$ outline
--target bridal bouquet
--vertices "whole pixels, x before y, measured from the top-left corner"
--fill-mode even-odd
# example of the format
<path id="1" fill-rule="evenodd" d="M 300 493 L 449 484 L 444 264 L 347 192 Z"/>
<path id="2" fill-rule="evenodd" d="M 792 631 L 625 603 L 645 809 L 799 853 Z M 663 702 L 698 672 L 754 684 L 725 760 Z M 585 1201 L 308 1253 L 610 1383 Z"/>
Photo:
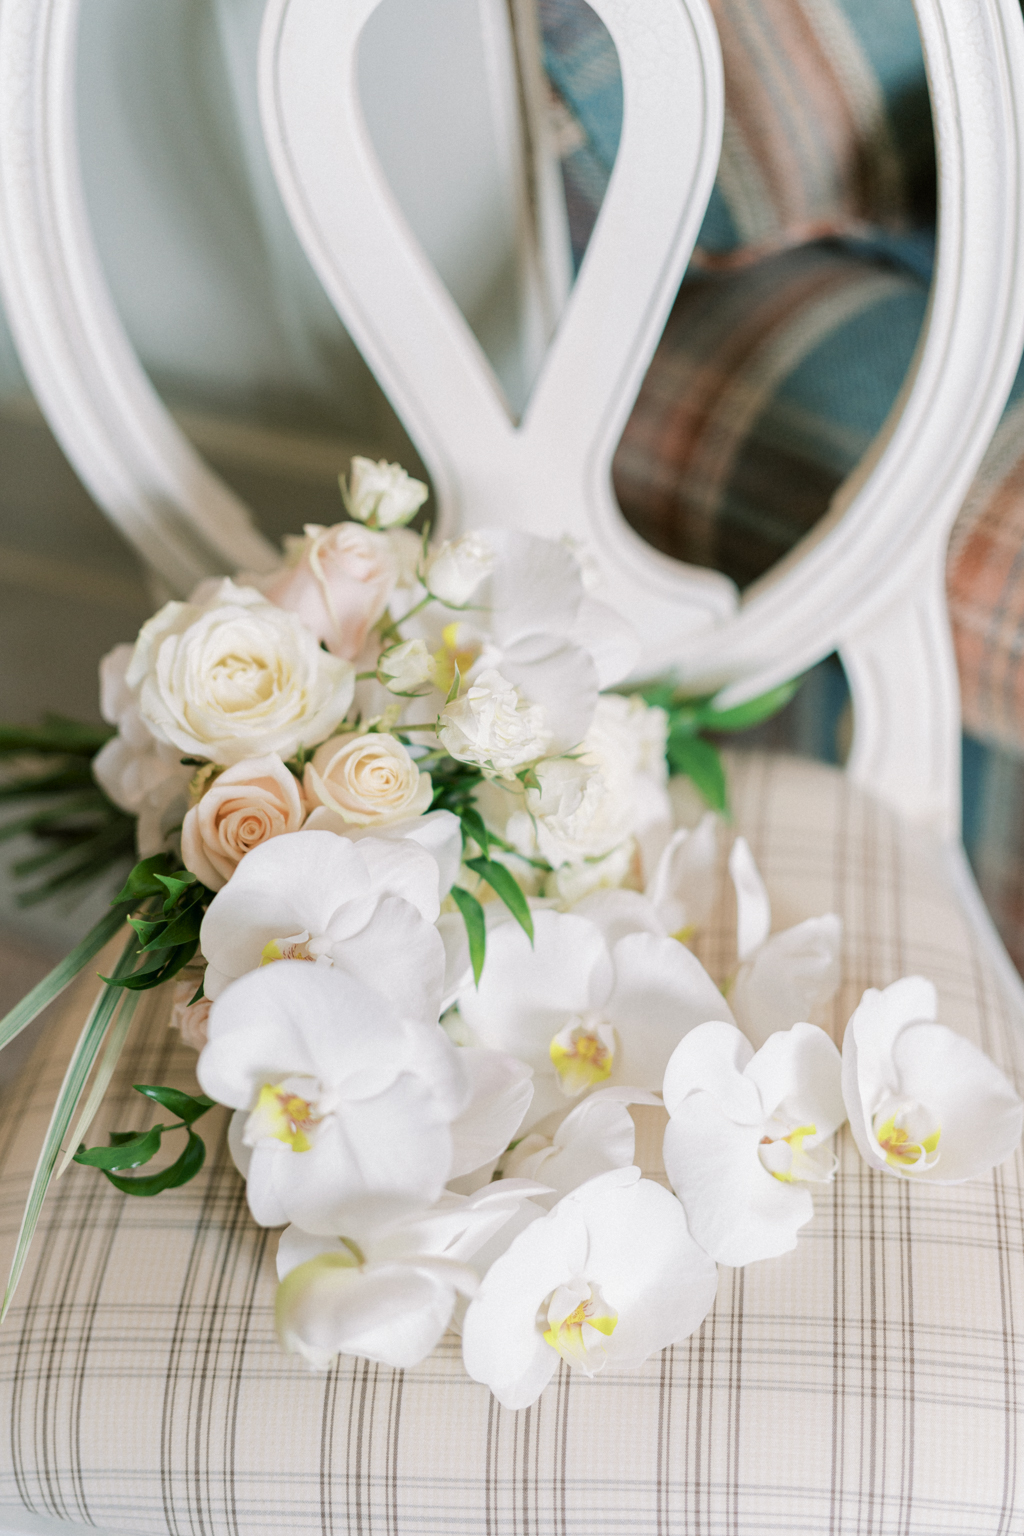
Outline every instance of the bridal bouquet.
<path id="1" fill-rule="evenodd" d="M 449 1326 L 460 1329 L 466 1370 L 512 1409 L 533 1403 L 562 1360 L 586 1373 L 635 1365 L 698 1328 L 715 1300 L 718 1262 L 736 1266 L 789 1251 L 814 1210 L 808 1186 L 834 1177 L 831 1138 L 846 1119 L 865 1160 L 895 1177 L 946 1183 L 977 1176 L 1005 1158 L 1020 1137 L 1024 1105 L 991 1061 L 936 1021 L 935 988 L 918 977 L 864 996 L 839 1050 L 813 1021 L 839 984 L 840 920 L 829 913 L 773 935 L 769 897 L 744 839 L 733 836 L 727 867 L 736 892 L 737 945 L 729 976 L 711 977 L 689 946 L 714 904 L 726 799 L 721 763 L 702 731 L 740 729 L 779 708 L 793 687 L 728 713 L 665 686 L 629 689 L 639 650 L 632 629 L 601 601 L 583 552 L 568 543 L 491 529 L 439 544 L 408 529 L 427 492 L 397 467 L 356 459 L 343 491 L 350 520 L 289 540 L 284 564 L 269 576 L 203 582 L 187 602 L 170 602 L 102 664 L 102 708 L 112 735 L 60 721 L 0 737 L 0 748 L 49 763 L 9 782 L 5 795 L 39 802 L 16 826 L 50 842 L 22 871 L 47 871 L 42 895 L 93 876 L 135 839 L 140 857 L 107 918 L 0 1027 L 2 1046 L 127 922 L 131 935 L 86 1024 L 61 1090 L 30 1194 L 6 1301 L 14 1291 L 48 1183 L 71 1159 L 100 1170 L 125 1194 L 151 1196 L 195 1176 L 205 1151 L 193 1125 L 215 1102 L 233 1109 L 228 1141 L 257 1224 L 279 1228 L 277 1326 L 283 1346 L 322 1368 L 342 1352 L 405 1368 L 423 1360 Z M 82 1143 L 123 1047 L 140 991 L 173 980 L 173 1023 L 197 1050 L 198 1094 L 139 1084 L 175 1120 L 89 1148 Z M 669 1190 L 635 1167 L 634 1112 L 661 1115 Z M 680 774 L 693 780 L 713 809 L 680 825 Z M 187 1138 L 176 1160 L 142 1174 L 171 1132 Z"/>

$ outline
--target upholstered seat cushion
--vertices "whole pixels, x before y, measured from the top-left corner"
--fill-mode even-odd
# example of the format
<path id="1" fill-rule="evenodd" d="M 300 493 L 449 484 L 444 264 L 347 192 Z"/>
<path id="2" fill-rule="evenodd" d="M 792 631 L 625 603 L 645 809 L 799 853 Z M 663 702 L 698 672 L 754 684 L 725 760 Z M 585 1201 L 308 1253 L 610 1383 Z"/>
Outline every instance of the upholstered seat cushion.
<path id="1" fill-rule="evenodd" d="M 698 1334 L 629 1375 L 582 1379 L 563 1368 L 532 1410 L 509 1414 L 464 1375 L 452 1333 L 421 1367 L 401 1373 L 349 1358 L 321 1377 L 279 1352 L 272 1326 L 274 1234 L 255 1228 L 223 1143 L 224 1115 L 211 1113 L 208 1167 L 193 1184 L 150 1201 L 123 1197 L 94 1172 L 74 1165 L 51 1194 L 19 1293 L 0 1338 L 0 1507 L 21 1504 L 80 1525 L 189 1536 L 340 1532 L 377 1536 L 660 1536 L 696 1532 L 984 1536 L 1019 1529 L 1024 1516 L 1020 1411 L 1024 1384 L 1024 1223 L 1021 1155 L 982 1181 L 950 1190 L 915 1187 L 866 1169 L 844 1131 L 838 1181 L 815 1192 L 816 1214 L 792 1256 L 722 1273 L 718 1303 Z M 846 923 L 844 982 L 829 1021 L 837 1036 L 862 990 L 918 970 L 937 981 L 943 1020 L 976 1041 L 1024 1083 L 1024 1023 L 994 954 L 959 909 L 946 856 L 819 764 L 749 755 L 733 765 L 735 814 L 768 877 L 777 927 L 831 907 Z M 37 1142 L 88 997 L 80 988 L 60 1029 L 42 1045 L 0 1119 L 0 1262 L 8 1263 Z M 146 1004 L 95 1132 L 140 1124 L 132 1081 L 192 1084 L 192 1057 L 166 1025 L 166 997 Z M 702 951 L 719 976 L 733 964 L 731 901 L 725 891 Z M 641 1156 L 656 1159 L 656 1135 Z"/>

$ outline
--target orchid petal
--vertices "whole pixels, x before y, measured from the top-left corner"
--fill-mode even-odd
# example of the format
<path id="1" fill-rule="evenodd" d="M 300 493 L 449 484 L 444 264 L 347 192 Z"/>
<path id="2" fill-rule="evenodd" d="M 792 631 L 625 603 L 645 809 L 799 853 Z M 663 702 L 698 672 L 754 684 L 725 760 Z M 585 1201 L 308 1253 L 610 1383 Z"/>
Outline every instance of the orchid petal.
<path id="1" fill-rule="evenodd" d="M 610 950 L 626 934 L 644 932 L 663 938 L 669 934 L 652 903 L 639 893 L 626 889 L 603 889 L 592 892 L 573 905 L 572 911 L 578 916 L 585 917 L 600 929 Z"/>
<path id="2" fill-rule="evenodd" d="M 469 1079 L 469 1101 L 458 1118 L 452 1123 L 453 1155 L 450 1179 L 467 1174 L 496 1158 L 507 1147 L 521 1124 L 533 1098 L 532 1070 L 517 1058 L 498 1051 L 468 1047 L 459 1048 L 458 1057 Z"/>
<path id="3" fill-rule="evenodd" d="M 633 671 L 640 658 L 640 641 L 635 629 L 614 609 L 599 600 L 586 596 L 580 602 L 576 619 L 571 630 L 572 639 L 592 655 L 596 664 L 599 688 L 603 690 L 614 687 Z"/>
<path id="4" fill-rule="evenodd" d="M 628 935 L 614 947 L 615 985 L 603 1012 L 616 1029 L 617 1046 L 614 1070 L 615 1081 L 638 1084 L 649 1089 L 660 1088 L 671 1055 L 683 1036 L 697 1025 L 716 1019 L 731 1020 L 730 1008 L 696 956 L 675 940 L 645 933 Z"/>
<path id="5" fill-rule="evenodd" d="M 806 1020 L 822 1009 L 834 994 L 840 979 L 839 958 L 842 936 L 842 921 L 832 913 L 805 921 L 768 939 L 740 970 L 730 994 L 736 1018 L 755 1046 L 761 1045 L 774 1032 L 788 1029 L 793 1023 Z"/>
<path id="6" fill-rule="evenodd" d="M 372 889 L 380 894 L 401 897 L 411 904 L 427 922 L 434 923 L 439 915 L 439 875 L 437 863 L 427 848 L 408 836 L 389 838 L 374 836 L 359 839 L 357 846 L 359 854 L 365 862 Z"/>
<path id="7" fill-rule="evenodd" d="M 822 1029 L 800 1022 L 789 1029 L 772 1035 L 747 1065 L 744 1076 L 758 1086 L 766 1119 L 780 1114 L 796 1125 L 815 1125 L 815 1132 L 806 1138 L 807 1147 L 813 1147 L 830 1137 L 847 1118 L 842 1092 L 842 1057 L 830 1037 Z"/>
<path id="8" fill-rule="evenodd" d="M 560 636 L 552 634 L 533 634 L 522 636 L 502 649 L 500 667 L 501 676 L 518 689 L 525 700 L 543 707 L 547 728 L 552 732 L 549 753 L 554 754 L 579 746 L 591 723 L 599 694 L 597 670 L 590 653 Z"/>
<path id="9" fill-rule="evenodd" d="M 715 871 L 717 863 L 717 836 L 718 818 L 709 811 L 693 831 L 682 828 L 675 832 L 661 853 L 647 886 L 646 894 L 668 932 L 677 936 L 704 926 L 709 918 L 715 895 Z"/>
<path id="10" fill-rule="evenodd" d="M 666 1109 L 672 1117 L 679 1113 L 687 1096 L 700 1092 L 711 1092 L 725 1113 L 736 1125 L 760 1126 L 765 1116 L 759 1091 L 746 1072 L 754 1054 L 749 1042 L 735 1026 L 727 1022 L 709 1021 L 698 1026 L 688 1033 L 674 1051 L 665 1071 L 662 1090 Z"/>
<path id="11" fill-rule="evenodd" d="M 526 1137 L 502 1162 L 503 1174 L 541 1180 L 550 1187 L 550 1194 L 536 1197 L 537 1203 L 549 1209 L 563 1196 L 599 1175 L 611 1170 L 631 1166 L 634 1162 L 635 1128 L 627 1106 L 627 1095 L 631 1098 L 634 1092 L 644 1102 L 658 1103 L 653 1094 L 633 1090 L 612 1088 L 597 1092 L 574 1108 L 558 1127 L 552 1139 L 535 1134 Z"/>
<path id="12" fill-rule="evenodd" d="M 380 987 L 385 977 L 389 1000 L 403 1016 L 434 1024 L 439 1017 L 443 993 L 446 955 L 442 938 L 435 927 L 428 925 L 410 902 L 399 897 L 388 896 L 378 903 L 371 922 L 329 951 L 334 966 L 369 988 Z M 395 965 L 395 956 L 402 956 L 402 965 Z"/>
<path id="13" fill-rule="evenodd" d="M 729 857 L 729 871 L 735 887 L 737 904 L 737 948 L 740 961 L 745 961 L 768 937 L 771 927 L 771 912 L 768 894 L 748 844 L 744 838 L 737 836 Z"/>
<path id="14" fill-rule="evenodd" d="M 665 1132 L 664 1159 L 669 1179 L 684 1208 L 690 1231 L 699 1245 L 718 1262 L 737 1267 L 787 1252 L 796 1247 L 798 1230 L 813 1216 L 813 1202 L 806 1188 L 776 1179 L 761 1163 L 757 1152 L 762 1132 L 760 1125 L 740 1125 L 727 1117 L 713 1093 L 702 1091 L 688 1095 L 674 1113 Z"/>

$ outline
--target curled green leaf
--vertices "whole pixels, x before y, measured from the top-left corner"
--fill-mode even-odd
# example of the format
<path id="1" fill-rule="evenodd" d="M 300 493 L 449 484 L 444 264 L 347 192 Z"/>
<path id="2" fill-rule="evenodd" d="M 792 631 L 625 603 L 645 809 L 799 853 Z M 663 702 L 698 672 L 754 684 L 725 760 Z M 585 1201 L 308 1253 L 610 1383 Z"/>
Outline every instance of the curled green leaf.
<path id="1" fill-rule="evenodd" d="M 180 1090 L 164 1086 L 134 1084 L 135 1091 L 155 1102 L 179 1117 L 186 1125 L 190 1125 L 213 1107 L 216 1101 L 204 1095 L 192 1096 Z"/>
<path id="2" fill-rule="evenodd" d="M 104 1169 L 105 1176 L 117 1189 L 126 1194 L 138 1196 L 153 1196 L 168 1189 L 179 1187 L 188 1182 L 200 1172 L 205 1160 L 205 1144 L 195 1131 L 189 1128 L 187 1145 L 177 1160 L 165 1169 L 147 1176 L 122 1177 L 115 1173 Z"/>
<path id="3" fill-rule="evenodd" d="M 157 1124 L 146 1132 L 134 1133 L 115 1133 L 110 1137 L 112 1145 L 105 1147 L 79 1147 L 73 1158 L 73 1162 L 107 1171 L 120 1171 L 132 1169 L 148 1162 L 160 1148 L 164 1126 Z"/>

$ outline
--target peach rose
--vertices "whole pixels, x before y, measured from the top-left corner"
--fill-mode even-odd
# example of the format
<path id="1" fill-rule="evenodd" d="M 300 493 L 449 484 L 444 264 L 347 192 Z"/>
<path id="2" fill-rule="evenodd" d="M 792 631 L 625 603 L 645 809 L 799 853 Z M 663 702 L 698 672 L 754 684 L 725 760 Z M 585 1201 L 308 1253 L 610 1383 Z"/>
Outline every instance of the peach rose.
<path id="1" fill-rule="evenodd" d="M 199 985 L 199 975 L 191 972 L 176 983 L 172 996 L 172 1009 L 170 1027 L 180 1030 L 182 1041 L 197 1051 L 201 1051 L 207 1043 L 207 1029 L 211 1000 L 205 997 L 194 1003 L 190 1002 Z"/>
<path id="2" fill-rule="evenodd" d="M 311 809 L 320 806 L 338 814 L 348 823 L 365 826 L 418 816 L 429 810 L 433 792 L 430 776 L 420 771 L 403 744 L 390 734 L 380 732 L 338 737 L 323 743 L 306 767 L 304 781 L 306 800 Z"/>
<path id="3" fill-rule="evenodd" d="M 362 653 L 369 631 L 384 614 L 400 573 L 391 540 L 386 533 L 371 530 L 353 521 L 328 528 L 306 524 L 304 540 L 290 540 L 290 565 L 264 585 L 265 596 L 273 603 L 292 612 L 336 656 L 354 662 Z"/>
<path id="4" fill-rule="evenodd" d="M 252 848 L 273 837 L 300 830 L 305 817 L 298 782 L 276 753 L 243 760 L 216 777 L 185 817 L 180 838 L 184 865 L 212 890 L 219 890 L 227 883 L 241 859 Z"/>

